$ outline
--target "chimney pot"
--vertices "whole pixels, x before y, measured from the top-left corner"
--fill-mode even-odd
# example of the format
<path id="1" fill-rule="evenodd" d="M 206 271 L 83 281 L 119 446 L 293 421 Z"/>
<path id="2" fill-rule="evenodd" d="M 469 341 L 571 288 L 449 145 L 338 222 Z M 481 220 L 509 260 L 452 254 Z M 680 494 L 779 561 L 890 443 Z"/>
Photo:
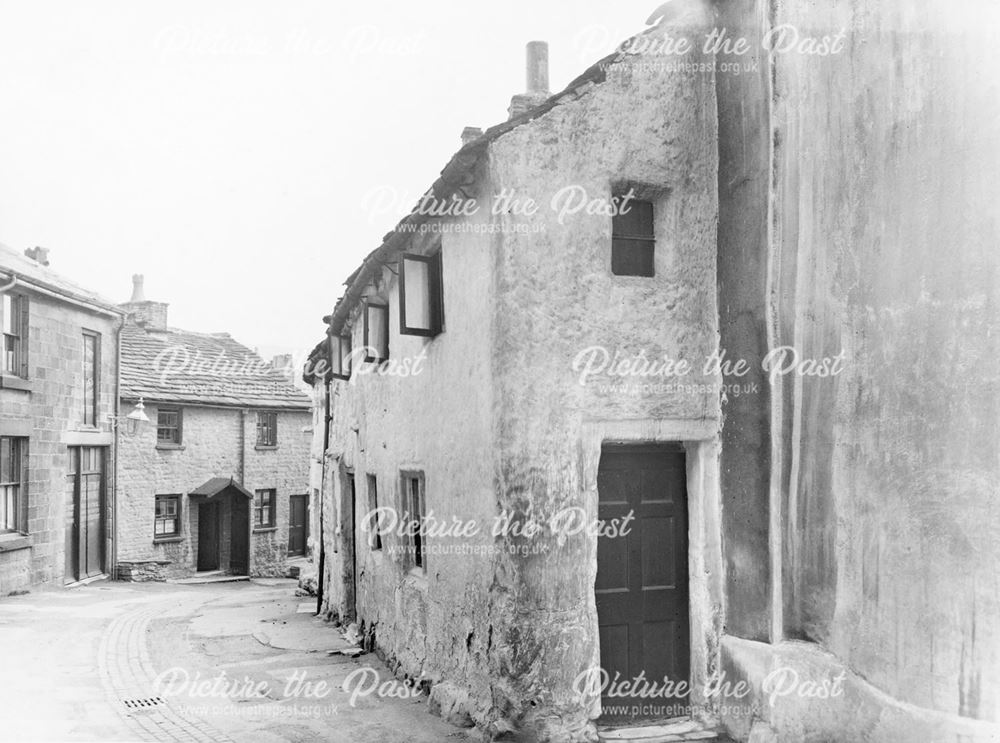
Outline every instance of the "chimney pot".
<path id="1" fill-rule="evenodd" d="M 49 266 L 49 261 L 48 257 L 49 249 L 37 246 L 33 248 L 25 249 L 24 253 L 27 257 L 44 266 Z"/>
<path id="2" fill-rule="evenodd" d="M 526 74 L 528 94 L 542 94 L 549 95 L 548 54 L 548 43 L 544 41 L 532 41 L 527 44 L 526 52 L 527 64 Z"/>
<path id="3" fill-rule="evenodd" d="M 144 294 L 144 275 L 140 274 L 135 274 L 132 276 L 133 286 L 133 290 L 130 302 L 142 302 L 146 301 Z"/>

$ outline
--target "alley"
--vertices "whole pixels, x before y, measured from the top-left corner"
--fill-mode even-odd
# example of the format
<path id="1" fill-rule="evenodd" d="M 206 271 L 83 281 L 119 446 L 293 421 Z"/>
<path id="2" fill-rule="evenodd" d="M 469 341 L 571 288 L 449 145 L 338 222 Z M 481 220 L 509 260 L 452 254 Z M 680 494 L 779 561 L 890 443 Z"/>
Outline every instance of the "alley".
<path id="1" fill-rule="evenodd" d="M 351 741 L 362 740 L 435 742 L 468 739 L 466 733 L 429 713 L 426 696 L 397 680 L 373 654 L 355 656 L 339 630 L 313 617 L 314 598 L 295 596 L 296 582 L 278 578 L 202 585 L 98 582 L 71 590 L 42 591 L 0 599 L 0 651 L 4 660 L 0 687 L 5 703 L 5 739 L 20 741 Z"/>

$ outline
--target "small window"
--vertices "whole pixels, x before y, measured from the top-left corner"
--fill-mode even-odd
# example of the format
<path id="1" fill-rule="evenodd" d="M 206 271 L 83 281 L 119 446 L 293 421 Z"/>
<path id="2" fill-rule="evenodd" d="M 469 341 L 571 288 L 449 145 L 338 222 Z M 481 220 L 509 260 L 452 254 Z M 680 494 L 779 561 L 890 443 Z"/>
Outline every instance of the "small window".
<path id="1" fill-rule="evenodd" d="M 28 377 L 27 362 L 28 301 L 26 296 L 4 293 L 0 299 L 0 359 L 0 372 L 24 378 Z"/>
<path id="2" fill-rule="evenodd" d="M 27 449 L 28 439 L 20 437 L 0 437 L 0 533 L 7 532 L 26 531 L 26 510 L 24 500 L 26 495 L 27 475 Z"/>
<path id="3" fill-rule="evenodd" d="M 399 275 L 400 297 L 399 301 L 401 334 L 431 337 L 438 335 L 443 329 L 443 298 L 441 253 L 439 250 L 434 256 L 428 256 L 409 254 L 403 254 L 399 263 Z"/>
<path id="4" fill-rule="evenodd" d="M 369 515 L 369 520 L 365 527 L 369 533 L 369 546 L 372 551 L 382 550 L 381 527 L 381 516 L 378 511 L 377 479 L 375 475 L 367 474 L 367 488 Z"/>
<path id="5" fill-rule="evenodd" d="M 100 350 L 100 335 L 86 331 L 83 335 L 83 400 L 84 404 L 83 419 L 83 425 L 96 427 L 98 418 Z"/>
<path id="6" fill-rule="evenodd" d="M 154 539 L 178 536 L 180 532 L 180 495 L 155 495 Z"/>
<path id="7" fill-rule="evenodd" d="M 365 361 L 379 363 L 389 358 L 389 308 L 387 304 L 371 302 L 366 302 L 364 309 L 364 331 Z"/>
<path id="8" fill-rule="evenodd" d="M 625 200 L 624 195 L 617 195 L 615 203 L 623 205 L 618 213 L 612 217 L 612 273 L 616 275 L 650 277 L 654 276 L 654 254 L 655 244 L 653 210 L 653 202 L 637 200 Z"/>
<path id="9" fill-rule="evenodd" d="M 336 379 L 349 380 L 351 376 L 351 338 L 349 334 L 330 336 L 330 351 L 332 375 Z"/>
<path id="10" fill-rule="evenodd" d="M 425 570 L 427 548 L 425 536 L 419 532 L 423 529 L 425 514 L 425 504 L 424 477 L 422 473 L 414 472 L 404 472 L 402 478 L 404 520 L 406 525 L 405 533 L 406 547 L 406 554 L 409 561 L 409 566 Z"/>
<path id="11" fill-rule="evenodd" d="M 181 425 L 182 421 L 181 410 L 178 408 L 166 408 L 162 407 L 157 409 L 157 445 L 180 445 L 182 441 Z"/>
<path id="12" fill-rule="evenodd" d="M 275 515 L 276 493 L 276 489 L 264 489 L 255 491 L 254 508 L 254 529 L 274 527 L 275 523 Z"/>
<path id="13" fill-rule="evenodd" d="M 262 447 L 273 447 L 277 446 L 277 413 L 262 411 L 258 412 L 257 425 L 257 446 Z"/>

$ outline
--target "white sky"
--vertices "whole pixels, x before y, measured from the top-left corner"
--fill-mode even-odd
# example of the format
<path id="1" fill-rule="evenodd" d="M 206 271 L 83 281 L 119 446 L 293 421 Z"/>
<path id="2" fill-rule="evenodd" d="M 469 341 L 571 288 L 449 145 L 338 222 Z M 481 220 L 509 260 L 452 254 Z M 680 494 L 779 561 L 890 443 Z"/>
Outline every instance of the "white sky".
<path id="1" fill-rule="evenodd" d="M 132 273 L 144 273 L 147 299 L 170 302 L 170 325 L 193 330 L 226 331 L 264 353 L 305 352 L 322 337 L 321 316 L 330 312 L 347 276 L 402 215 L 365 213 L 363 201 L 375 189 L 390 188 L 401 194 L 401 209 L 409 209 L 459 146 L 463 126 L 489 126 L 504 120 L 511 95 L 524 90 L 524 46 L 535 38 L 550 42 L 550 84 L 556 92 L 625 37 L 642 29 L 660 0 L 574 0 L 573 4 L 520 0 L 492 4 L 390 0 L 374 3 L 236 0 L 157 0 L 51 1 L 0 0 L 0 241 L 18 250 L 37 245 L 48 247 L 53 269 L 117 302 L 129 299 Z"/>

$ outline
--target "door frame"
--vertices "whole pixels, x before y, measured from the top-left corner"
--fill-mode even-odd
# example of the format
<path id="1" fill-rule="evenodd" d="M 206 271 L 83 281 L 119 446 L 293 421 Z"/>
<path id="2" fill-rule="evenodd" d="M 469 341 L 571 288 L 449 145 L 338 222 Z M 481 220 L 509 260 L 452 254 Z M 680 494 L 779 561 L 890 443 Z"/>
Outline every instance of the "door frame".
<path id="1" fill-rule="evenodd" d="M 723 631 L 724 566 L 722 553 L 721 494 L 719 483 L 719 423 L 713 420 L 657 419 L 636 419 L 625 421 L 586 420 L 582 426 L 580 446 L 580 478 L 588 520 L 598 518 L 598 471 L 602 450 L 604 446 L 681 443 L 685 449 L 688 523 L 688 558 L 689 602 L 691 707 L 714 713 L 720 701 L 718 695 L 706 698 L 705 689 L 716 678 L 721 667 L 721 642 Z M 589 667 L 600 668 L 601 659 L 595 594 L 591 589 L 588 599 L 591 618 L 589 631 L 594 648 Z M 597 536 L 591 538 L 590 558 L 587 564 L 589 585 L 596 585 L 597 561 Z M 584 702 L 596 710 L 601 702 L 598 695 Z"/>

